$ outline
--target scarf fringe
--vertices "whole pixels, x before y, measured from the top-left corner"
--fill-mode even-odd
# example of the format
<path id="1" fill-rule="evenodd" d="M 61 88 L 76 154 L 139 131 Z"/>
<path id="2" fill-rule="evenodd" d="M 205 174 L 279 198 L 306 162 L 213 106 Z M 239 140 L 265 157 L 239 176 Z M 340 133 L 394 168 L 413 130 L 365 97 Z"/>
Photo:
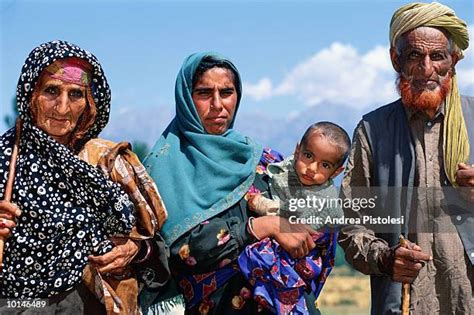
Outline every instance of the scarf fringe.
<path id="1" fill-rule="evenodd" d="M 155 315 L 166 314 L 170 313 L 172 309 L 178 306 L 183 306 L 183 308 L 185 304 L 184 299 L 182 295 L 178 295 L 171 298 L 164 300 L 152 305 L 148 308 L 144 314 L 151 315 Z"/>

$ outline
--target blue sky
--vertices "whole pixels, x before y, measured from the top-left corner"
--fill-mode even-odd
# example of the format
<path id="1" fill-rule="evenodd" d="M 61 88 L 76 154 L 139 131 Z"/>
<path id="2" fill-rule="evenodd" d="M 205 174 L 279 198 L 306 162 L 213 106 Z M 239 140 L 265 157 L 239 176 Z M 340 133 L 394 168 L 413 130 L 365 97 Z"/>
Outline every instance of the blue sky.
<path id="1" fill-rule="evenodd" d="M 395 76 L 388 59 L 388 25 L 393 11 L 409 1 L 357 1 L 353 0 L 317 1 L 125 1 L 40 1 L 0 0 L 0 100 L 1 116 L 9 112 L 20 70 L 25 58 L 33 48 L 43 42 L 55 39 L 68 40 L 95 54 L 101 62 L 111 85 L 113 98 L 111 120 L 102 136 L 115 140 L 141 140 L 151 145 L 174 115 L 174 84 L 177 73 L 185 57 L 196 51 L 217 51 L 229 57 L 240 71 L 244 82 L 244 95 L 236 122 L 236 128 L 262 142 L 287 154 L 291 152 L 296 142 L 309 124 L 321 120 L 331 120 L 344 126 L 351 134 L 362 114 L 397 98 L 394 83 Z M 474 95 L 474 55 L 470 49 L 458 69 L 461 93 Z M 474 1 L 443 1 L 468 23 L 472 33 L 474 22 Z M 0 134 L 8 128 L 0 121 Z"/>

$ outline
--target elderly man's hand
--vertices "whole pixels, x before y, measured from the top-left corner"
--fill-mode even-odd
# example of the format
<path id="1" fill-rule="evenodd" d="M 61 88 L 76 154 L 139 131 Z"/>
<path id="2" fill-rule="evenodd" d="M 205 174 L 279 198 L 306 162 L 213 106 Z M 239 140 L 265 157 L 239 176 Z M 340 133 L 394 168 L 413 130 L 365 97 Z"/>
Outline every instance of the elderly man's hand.
<path id="1" fill-rule="evenodd" d="M 4 239 L 8 238 L 11 234 L 11 230 L 16 226 L 16 218 L 21 215 L 21 211 L 18 206 L 13 203 L 2 200 L 0 202 L 0 237 Z"/>
<path id="2" fill-rule="evenodd" d="M 127 238 L 112 238 L 113 243 L 114 241 L 115 247 L 111 251 L 101 256 L 89 256 L 88 258 L 91 264 L 102 274 L 110 273 L 113 274 L 118 275 L 122 274 L 124 270 L 132 261 L 135 256 L 138 252 L 140 248 L 139 243 Z"/>
<path id="3" fill-rule="evenodd" d="M 466 201 L 470 202 L 474 202 L 474 167 L 467 165 L 461 162 L 458 166 L 458 170 L 456 173 L 456 181 L 460 187 L 459 191 L 461 195 Z"/>
<path id="4" fill-rule="evenodd" d="M 393 281 L 405 283 L 412 283 L 418 275 L 419 271 L 424 267 L 425 263 L 432 259 L 432 257 L 422 251 L 421 247 L 408 241 L 407 240 L 408 248 L 397 246 L 389 249 L 381 254 L 379 265 L 382 271 L 390 275 Z"/>

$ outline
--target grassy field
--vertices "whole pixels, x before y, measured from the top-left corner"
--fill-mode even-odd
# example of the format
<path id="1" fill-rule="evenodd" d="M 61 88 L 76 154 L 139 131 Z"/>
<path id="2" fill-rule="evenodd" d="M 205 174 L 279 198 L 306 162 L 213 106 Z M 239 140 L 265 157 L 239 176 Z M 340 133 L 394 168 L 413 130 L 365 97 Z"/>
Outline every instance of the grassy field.
<path id="1" fill-rule="evenodd" d="M 318 299 L 318 304 L 323 315 L 365 315 L 370 314 L 370 290 L 369 277 L 359 273 L 355 273 L 347 266 L 336 266 L 329 277 Z"/>

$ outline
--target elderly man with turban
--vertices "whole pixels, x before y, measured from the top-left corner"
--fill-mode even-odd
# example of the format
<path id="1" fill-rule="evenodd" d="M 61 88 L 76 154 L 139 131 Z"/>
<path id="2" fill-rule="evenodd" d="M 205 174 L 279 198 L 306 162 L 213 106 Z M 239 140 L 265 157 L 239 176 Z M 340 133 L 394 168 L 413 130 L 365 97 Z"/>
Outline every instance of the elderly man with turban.
<path id="1" fill-rule="evenodd" d="M 369 187 L 376 190 L 376 208 L 369 214 L 378 215 L 387 210 L 392 217 L 403 218 L 398 225 L 369 227 L 359 225 L 345 226 L 340 235 L 339 242 L 345 251 L 346 258 L 356 269 L 371 276 L 372 314 L 401 314 L 402 283 L 411 283 L 409 308 L 411 314 L 474 314 L 473 292 L 474 282 L 474 220 L 471 209 L 474 198 L 474 137 L 474 98 L 460 96 L 456 80 L 455 64 L 463 57 L 462 51 L 468 47 L 469 40 L 466 23 L 455 15 L 454 11 L 439 3 L 414 3 L 403 6 L 394 13 L 390 26 L 390 58 L 398 76 L 397 83 L 401 99 L 377 109 L 363 116 L 354 133 L 354 142 L 343 182 L 343 191 L 346 197 L 358 195 L 357 187 Z M 410 240 L 403 246 L 398 246 L 400 233 Z M 347 210 L 346 215 L 362 216 L 369 213 Z"/>

